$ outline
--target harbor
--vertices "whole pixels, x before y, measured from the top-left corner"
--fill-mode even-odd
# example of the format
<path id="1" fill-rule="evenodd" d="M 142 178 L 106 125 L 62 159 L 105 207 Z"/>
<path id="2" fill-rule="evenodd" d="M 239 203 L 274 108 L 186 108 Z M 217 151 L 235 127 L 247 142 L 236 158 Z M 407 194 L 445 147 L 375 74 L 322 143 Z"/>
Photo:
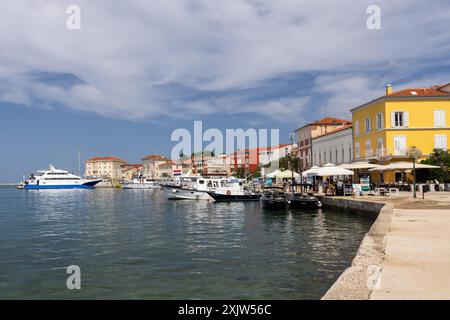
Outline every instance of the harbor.
<path id="1" fill-rule="evenodd" d="M 1 6 L 0 99 L 0 301 L 7 299 L 13 310 L 35 310 L 35 301 L 32 308 L 18 308 L 14 300 L 82 300 L 64 310 L 75 310 L 91 300 L 148 300 L 113 303 L 112 313 L 130 303 L 124 315 L 140 304 L 146 314 L 182 319 L 264 317 L 289 319 L 281 313 L 305 314 L 309 305 L 317 316 L 326 311 L 337 314 L 336 305 L 355 308 L 346 301 L 405 300 L 450 300 L 450 62 L 449 1 L 437 0 L 433 5 L 419 0 L 378 1 L 292 1 L 248 0 L 100 1 L 15 0 Z"/>
<path id="2" fill-rule="evenodd" d="M 292 209 L 278 213 L 261 209 L 260 202 L 169 201 L 161 190 L 132 190 L 107 188 L 70 190 L 34 190 L 26 191 L 7 188 L 0 190 L 0 249 L 4 257 L 0 262 L 0 298 L 5 299 L 268 299 L 320 299 L 339 276 L 350 264 L 361 241 L 373 222 L 372 218 L 323 209 L 312 211 Z M 66 266 L 76 264 L 82 271 L 81 290 L 66 290 Z"/>

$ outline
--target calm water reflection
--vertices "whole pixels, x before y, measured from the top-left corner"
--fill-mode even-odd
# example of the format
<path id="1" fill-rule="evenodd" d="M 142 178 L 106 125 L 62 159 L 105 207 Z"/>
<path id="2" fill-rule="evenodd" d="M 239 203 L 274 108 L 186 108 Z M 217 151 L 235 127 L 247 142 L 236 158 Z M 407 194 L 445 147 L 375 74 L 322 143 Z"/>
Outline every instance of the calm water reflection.
<path id="1" fill-rule="evenodd" d="M 363 237 L 374 220 L 358 215 L 351 215 L 321 210 L 310 212 L 293 211 L 285 212 L 264 212 L 258 203 L 215 203 L 180 201 L 167 201 L 162 191 L 138 190 L 55 190 L 27 191 L 11 189 L 0 189 L 0 298 L 62 298 L 189 299 L 319 299 L 351 261 Z M 71 291 L 66 288 L 66 267 L 73 264 L 79 265 L 82 273 L 82 289 Z"/>

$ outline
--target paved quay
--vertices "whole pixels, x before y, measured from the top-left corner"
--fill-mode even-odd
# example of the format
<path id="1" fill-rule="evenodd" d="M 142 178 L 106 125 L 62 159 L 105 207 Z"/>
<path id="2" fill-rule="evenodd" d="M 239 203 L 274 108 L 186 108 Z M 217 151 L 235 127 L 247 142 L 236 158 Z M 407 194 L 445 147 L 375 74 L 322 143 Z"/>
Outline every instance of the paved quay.
<path id="1" fill-rule="evenodd" d="M 386 204 L 375 223 L 364 239 L 351 267 L 347 269 L 325 295 L 322 299 L 369 299 L 373 300 L 384 299 L 450 299 L 450 192 L 425 193 L 425 199 L 412 199 L 411 194 L 402 193 L 397 197 L 364 197 L 352 198 L 356 201 L 380 202 Z"/>

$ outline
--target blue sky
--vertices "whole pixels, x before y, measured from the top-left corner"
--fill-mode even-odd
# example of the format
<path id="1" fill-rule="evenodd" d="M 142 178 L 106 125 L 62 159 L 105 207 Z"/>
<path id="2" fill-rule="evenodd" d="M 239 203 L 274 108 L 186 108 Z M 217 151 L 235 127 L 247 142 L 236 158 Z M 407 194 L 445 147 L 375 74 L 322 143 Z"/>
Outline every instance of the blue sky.
<path id="1" fill-rule="evenodd" d="M 386 84 L 393 83 L 394 90 L 409 87 L 425 87 L 450 82 L 450 36 L 448 32 L 450 13 L 448 1 L 436 0 L 431 3 L 416 0 L 376 1 L 381 9 L 381 30 L 368 30 L 366 9 L 374 1 L 288 0 L 273 1 L 265 0 L 220 0 L 126 1 L 46 1 L 0 0 L 0 144 L 0 182 L 18 181 L 23 174 L 45 167 L 50 163 L 76 171 L 78 150 L 84 159 L 94 156 L 114 155 L 136 163 L 143 155 L 151 153 L 169 154 L 174 144 L 170 140 L 171 132 L 177 128 L 192 129 L 194 120 L 203 120 L 203 128 L 280 128 L 281 142 L 288 142 L 289 132 L 308 122 L 327 115 L 348 118 L 350 108 L 382 95 Z M 81 30 L 66 29 L 66 9 L 72 3 L 81 8 Z"/>

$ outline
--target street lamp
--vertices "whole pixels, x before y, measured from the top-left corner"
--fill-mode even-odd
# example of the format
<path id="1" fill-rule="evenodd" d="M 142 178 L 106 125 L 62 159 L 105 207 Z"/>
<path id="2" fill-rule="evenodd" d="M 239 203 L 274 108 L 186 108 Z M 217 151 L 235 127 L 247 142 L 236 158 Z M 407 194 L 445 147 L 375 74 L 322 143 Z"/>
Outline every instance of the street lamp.
<path id="1" fill-rule="evenodd" d="M 411 146 L 407 151 L 407 156 L 413 160 L 413 197 L 416 198 L 416 170 L 415 168 L 416 160 L 422 156 L 422 152 L 415 146 Z"/>

